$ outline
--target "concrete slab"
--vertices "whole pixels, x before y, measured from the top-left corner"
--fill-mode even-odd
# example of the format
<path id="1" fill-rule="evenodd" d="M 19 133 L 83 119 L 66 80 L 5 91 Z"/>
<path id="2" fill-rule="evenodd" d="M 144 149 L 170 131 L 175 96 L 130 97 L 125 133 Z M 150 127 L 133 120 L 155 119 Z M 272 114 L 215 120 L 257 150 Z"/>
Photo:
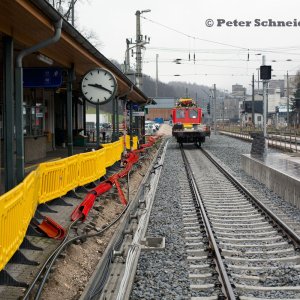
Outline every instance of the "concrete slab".
<path id="1" fill-rule="evenodd" d="M 263 156 L 255 156 L 248 154 L 243 155 L 241 161 L 243 170 L 249 175 L 253 177 L 290 203 L 300 208 L 300 158 L 299 154 L 269 153 Z"/>

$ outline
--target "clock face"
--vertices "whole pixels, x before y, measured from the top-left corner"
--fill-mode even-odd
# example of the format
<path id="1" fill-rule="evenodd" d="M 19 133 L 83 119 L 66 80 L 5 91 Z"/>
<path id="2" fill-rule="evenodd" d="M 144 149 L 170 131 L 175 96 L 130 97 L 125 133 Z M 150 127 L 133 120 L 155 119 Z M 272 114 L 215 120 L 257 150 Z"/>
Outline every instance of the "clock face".
<path id="1" fill-rule="evenodd" d="M 99 68 L 98 69 L 94 69 L 85 74 L 82 80 L 81 89 L 84 96 L 88 101 L 94 104 L 104 104 L 110 101 L 115 97 L 117 89 L 117 83 L 115 78 L 113 74 L 107 70 Z"/>

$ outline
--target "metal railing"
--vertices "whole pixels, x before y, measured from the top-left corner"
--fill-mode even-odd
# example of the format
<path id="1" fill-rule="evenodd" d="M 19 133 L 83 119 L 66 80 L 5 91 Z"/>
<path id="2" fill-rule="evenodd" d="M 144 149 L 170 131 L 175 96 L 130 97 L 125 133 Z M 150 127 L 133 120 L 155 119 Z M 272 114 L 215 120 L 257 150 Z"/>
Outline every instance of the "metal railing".
<path id="1" fill-rule="evenodd" d="M 291 152 L 300 152 L 300 130 L 296 128 L 286 128 L 280 129 L 272 128 L 268 128 L 267 134 L 267 138 L 268 146 L 280 149 L 284 151 Z M 262 133 L 262 128 L 255 128 L 250 126 L 248 127 L 242 127 L 238 125 L 234 124 L 229 124 L 227 125 L 222 125 L 218 127 L 218 131 L 223 131 L 239 137 L 245 140 L 252 140 L 251 134 L 256 133 Z"/>

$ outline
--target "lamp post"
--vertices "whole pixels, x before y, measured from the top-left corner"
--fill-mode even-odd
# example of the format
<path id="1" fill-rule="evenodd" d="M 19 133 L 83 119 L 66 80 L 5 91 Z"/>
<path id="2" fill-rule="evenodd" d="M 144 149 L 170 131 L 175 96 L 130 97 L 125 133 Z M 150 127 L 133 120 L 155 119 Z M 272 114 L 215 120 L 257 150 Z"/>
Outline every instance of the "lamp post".
<path id="1" fill-rule="evenodd" d="M 289 125 L 289 102 L 290 94 L 289 79 L 289 75 L 287 70 L 286 77 L 286 97 L 287 115 L 286 122 L 287 120 L 287 128 Z M 293 60 L 291 59 L 285 59 L 285 62 L 289 62 Z M 277 62 L 279 61 L 273 60 L 271 61 L 273 62 Z M 272 77 L 276 77 L 276 75 L 272 75 Z"/>
<path id="2" fill-rule="evenodd" d="M 289 78 L 288 71 L 286 77 L 287 75 L 287 128 L 289 125 Z"/>
<path id="3" fill-rule="evenodd" d="M 266 96 L 267 88 L 267 84 L 268 84 L 266 80 L 263 80 L 263 134 L 266 139 L 267 135 L 267 102 L 267 94 Z M 265 64 L 265 57 L 263 54 L 262 61 L 262 66 L 266 65 Z"/>
<path id="4" fill-rule="evenodd" d="M 254 74 L 252 74 L 252 123 L 255 128 L 255 107 L 254 100 L 255 102 L 254 87 Z M 259 77 L 258 80 L 259 82 Z"/>
<path id="5" fill-rule="evenodd" d="M 214 87 L 213 90 L 213 101 L 214 119 L 213 117 L 214 121 L 214 133 L 216 136 L 216 84 L 214 84 L 213 87 Z"/>
<path id="6" fill-rule="evenodd" d="M 158 60 L 159 56 L 160 55 L 156 54 L 156 78 L 155 93 L 157 99 L 158 96 Z"/>
<path id="7" fill-rule="evenodd" d="M 146 9 L 141 11 L 137 10 L 135 16 L 136 14 L 136 86 L 141 89 L 142 87 L 142 59 L 141 50 L 143 46 L 142 44 L 144 43 L 143 36 L 141 35 L 140 16 L 141 14 L 146 13 L 151 11 L 150 9 Z"/>

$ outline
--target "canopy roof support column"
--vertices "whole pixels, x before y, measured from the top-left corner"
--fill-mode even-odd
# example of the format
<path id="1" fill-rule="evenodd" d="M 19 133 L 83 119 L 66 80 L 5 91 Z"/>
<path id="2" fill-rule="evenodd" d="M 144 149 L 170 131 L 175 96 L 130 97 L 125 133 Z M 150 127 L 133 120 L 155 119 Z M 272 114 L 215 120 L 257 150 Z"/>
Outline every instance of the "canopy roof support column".
<path id="1" fill-rule="evenodd" d="M 20 183 L 24 178 L 24 140 L 23 129 L 24 125 L 23 118 L 23 67 L 22 65 L 24 57 L 30 54 L 57 42 L 60 38 L 61 34 L 62 23 L 62 19 L 54 24 L 55 29 L 55 33 L 52 37 L 37 44 L 29 48 L 22 50 L 18 55 L 16 59 L 15 78 L 15 84 L 16 106 L 16 173 L 17 183 Z"/>
<path id="2" fill-rule="evenodd" d="M 4 122 L 3 126 L 4 132 L 4 156 L 5 158 L 4 165 L 5 187 L 5 191 L 8 191 L 14 187 L 14 157 L 13 153 L 14 137 L 14 110 L 13 87 L 13 39 L 10 37 L 6 37 L 3 39 L 4 43 L 3 71 L 4 89 Z"/>
<path id="3" fill-rule="evenodd" d="M 129 127 L 130 143 L 130 149 L 132 152 L 133 148 L 133 116 L 132 112 L 133 108 L 132 102 L 129 102 Z"/>
<path id="4" fill-rule="evenodd" d="M 74 79 L 74 67 L 73 67 L 68 70 L 67 93 L 67 142 L 68 152 L 68 156 L 72 156 L 73 154 L 73 103 L 72 99 L 73 95 L 72 90 L 72 83 Z"/>

